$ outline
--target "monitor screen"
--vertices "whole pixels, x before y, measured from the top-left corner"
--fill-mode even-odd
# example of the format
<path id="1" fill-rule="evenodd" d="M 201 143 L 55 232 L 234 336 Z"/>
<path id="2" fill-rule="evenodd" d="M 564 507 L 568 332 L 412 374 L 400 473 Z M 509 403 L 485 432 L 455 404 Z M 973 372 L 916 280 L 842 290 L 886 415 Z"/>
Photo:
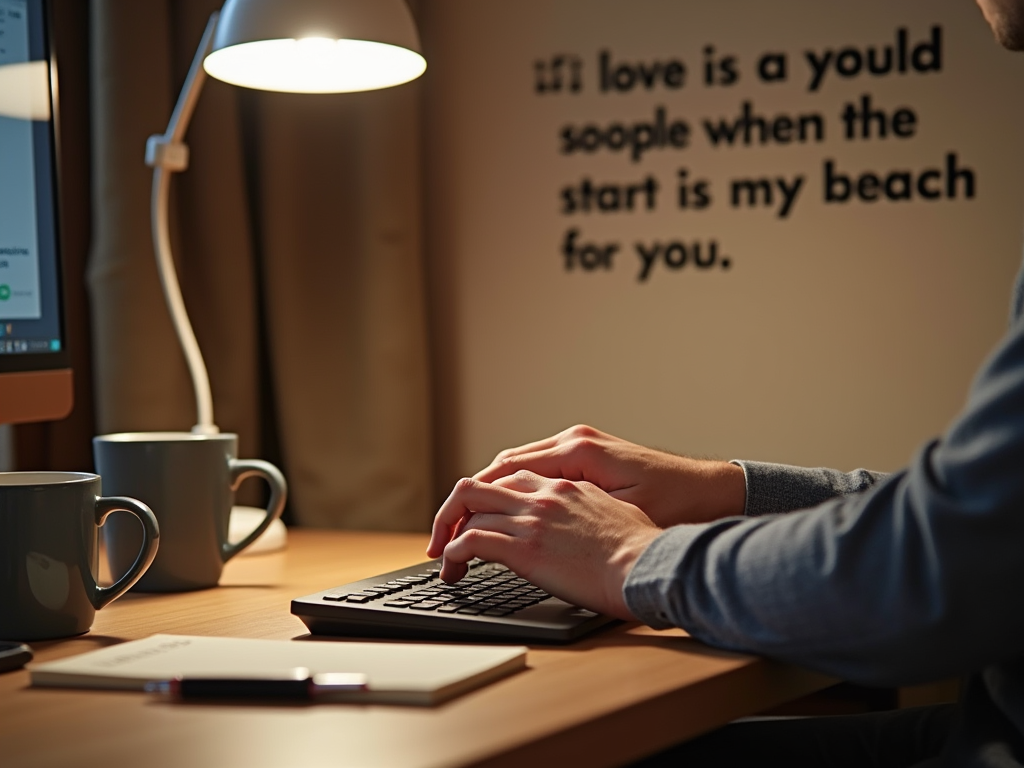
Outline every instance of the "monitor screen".
<path id="1" fill-rule="evenodd" d="M 58 218 L 58 199 L 55 65 L 52 60 L 44 0 L 0 0 L 0 424 L 65 417 L 70 410 L 71 383 L 62 304 L 62 278 Z"/>

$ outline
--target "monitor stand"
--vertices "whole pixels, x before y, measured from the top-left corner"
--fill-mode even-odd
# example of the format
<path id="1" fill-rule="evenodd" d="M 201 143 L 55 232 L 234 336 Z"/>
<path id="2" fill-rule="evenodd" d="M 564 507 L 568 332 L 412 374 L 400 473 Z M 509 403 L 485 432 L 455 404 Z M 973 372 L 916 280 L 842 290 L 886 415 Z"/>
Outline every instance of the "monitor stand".
<path id="1" fill-rule="evenodd" d="M 64 418 L 71 412 L 73 403 L 73 380 L 71 370 L 67 369 L 50 370 L 9 373 L 0 373 L 0 424 L 36 421 L 50 421 Z"/>

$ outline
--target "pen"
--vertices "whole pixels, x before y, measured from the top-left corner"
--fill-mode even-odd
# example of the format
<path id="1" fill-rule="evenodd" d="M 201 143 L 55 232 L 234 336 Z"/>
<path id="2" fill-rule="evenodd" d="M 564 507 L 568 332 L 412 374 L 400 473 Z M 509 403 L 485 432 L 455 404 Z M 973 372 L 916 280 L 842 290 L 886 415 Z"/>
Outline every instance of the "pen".
<path id="1" fill-rule="evenodd" d="M 369 690 L 366 675 L 359 673 L 321 673 L 310 675 L 309 670 L 300 668 L 289 675 L 280 677 L 241 678 L 235 677 L 224 678 L 181 676 L 166 680 L 146 682 L 145 691 L 175 701 L 254 698 L 313 701 L 327 698 L 334 694 Z"/>

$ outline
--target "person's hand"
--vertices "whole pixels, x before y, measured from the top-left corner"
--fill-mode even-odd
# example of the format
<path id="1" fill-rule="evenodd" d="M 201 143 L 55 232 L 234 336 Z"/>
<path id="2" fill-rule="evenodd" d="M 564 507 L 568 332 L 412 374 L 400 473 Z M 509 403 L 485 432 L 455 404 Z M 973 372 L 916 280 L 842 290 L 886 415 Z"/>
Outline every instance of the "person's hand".
<path id="1" fill-rule="evenodd" d="M 548 478 L 523 470 L 488 483 L 470 478 L 459 481 L 436 515 L 427 554 L 432 557 L 443 556 L 441 578 L 451 584 L 466 575 L 466 564 L 475 557 L 504 564 L 520 576 L 570 603 L 627 620 L 633 619 L 622 597 L 623 584 L 634 563 L 661 531 L 638 507 L 614 498 L 590 482 Z"/>
<path id="2" fill-rule="evenodd" d="M 745 503 L 745 480 L 742 468 L 722 461 L 698 460 L 644 447 L 604 433 L 591 427 L 578 425 L 547 439 L 500 452 L 489 466 L 477 473 L 473 478 L 485 482 L 492 482 L 525 469 L 545 477 L 591 482 L 615 498 L 639 507 L 661 528 L 682 523 L 706 522 L 723 517 L 743 514 Z"/>

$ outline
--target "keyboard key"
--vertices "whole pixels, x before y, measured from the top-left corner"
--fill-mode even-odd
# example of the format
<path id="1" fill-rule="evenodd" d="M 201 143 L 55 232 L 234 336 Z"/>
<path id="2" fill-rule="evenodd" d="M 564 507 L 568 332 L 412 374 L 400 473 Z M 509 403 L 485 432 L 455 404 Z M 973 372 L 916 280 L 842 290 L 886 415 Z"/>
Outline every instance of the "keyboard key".
<path id="1" fill-rule="evenodd" d="M 336 593 L 334 594 L 325 594 L 322 599 L 324 600 L 338 602 L 345 601 L 349 593 L 342 593 L 338 594 Z"/>
<path id="2" fill-rule="evenodd" d="M 503 607 L 496 607 L 494 608 L 490 608 L 484 611 L 482 615 L 487 616 L 505 616 L 511 614 L 514 610 L 509 608 Z"/>
<path id="3" fill-rule="evenodd" d="M 352 593 L 347 596 L 346 601 L 356 603 L 365 603 L 379 596 L 378 595 L 359 593 Z"/>
<path id="4" fill-rule="evenodd" d="M 484 610 L 476 606 L 463 606 L 465 607 L 458 608 L 456 612 L 457 614 L 472 615 L 479 615 Z"/>
<path id="5" fill-rule="evenodd" d="M 411 606 L 415 604 L 415 601 L 411 600 L 400 599 L 396 599 L 384 603 L 385 606 L 390 607 L 395 607 L 402 608 Z"/>
<path id="6" fill-rule="evenodd" d="M 439 589 L 438 592 L 449 597 L 462 597 L 467 596 L 472 593 L 468 590 L 458 589 Z"/>
<path id="7" fill-rule="evenodd" d="M 417 610 L 430 611 L 440 607 L 442 604 L 435 601 L 422 601 L 409 606 L 409 610 Z"/>

